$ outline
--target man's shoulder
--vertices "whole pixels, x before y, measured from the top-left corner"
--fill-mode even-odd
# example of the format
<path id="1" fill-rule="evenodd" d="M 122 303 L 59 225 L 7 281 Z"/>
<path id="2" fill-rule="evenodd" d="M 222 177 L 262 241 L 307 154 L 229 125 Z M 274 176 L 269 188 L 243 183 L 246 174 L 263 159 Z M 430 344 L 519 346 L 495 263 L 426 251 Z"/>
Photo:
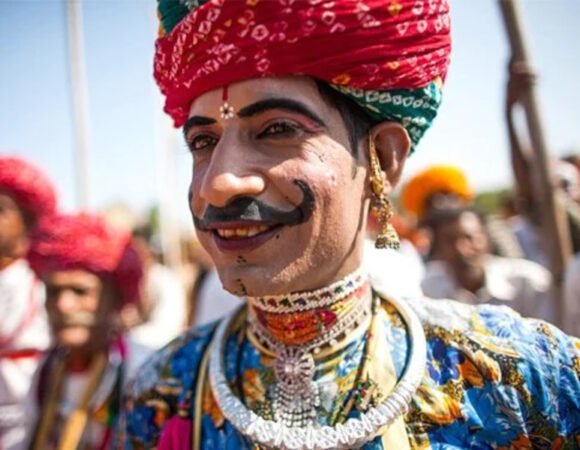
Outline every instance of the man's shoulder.
<path id="1" fill-rule="evenodd" d="M 10 264 L 6 267 L 0 270 L 0 288 L 4 291 L 8 289 L 8 293 L 17 289 L 27 293 L 28 295 L 31 285 L 37 280 L 36 276 L 30 267 L 27 261 L 23 259 L 19 259 Z M 0 294 L 6 296 L 7 292 L 0 292 Z"/>
<path id="2" fill-rule="evenodd" d="M 421 320 L 428 341 L 440 340 L 446 347 L 457 349 L 469 357 L 479 350 L 492 358 L 497 357 L 503 360 L 511 360 L 521 368 L 531 372 L 540 371 L 547 379 L 558 374 L 549 370 L 568 368 L 574 373 L 569 373 L 578 380 L 580 376 L 580 342 L 575 338 L 568 336 L 556 327 L 542 320 L 525 318 L 509 307 L 485 304 L 476 306 L 464 304 L 457 301 L 423 298 L 409 300 L 409 304 Z"/>
<path id="3" fill-rule="evenodd" d="M 424 379 L 415 397 L 414 409 L 410 416 L 410 427 L 418 432 L 426 427 L 432 430 L 434 439 L 448 440 L 460 428 L 465 426 L 465 433 L 469 430 L 471 442 L 495 442 L 494 446 L 507 448 L 514 444 L 519 436 L 529 436 L 531 440 L 549 437 L 567 440 L 580 431 L 580 404 L 578 400 L 580 389 L 580 344 L 553 326 L 541 320 L 525 319 L 508 307 L 488 305 L 472 306 L 449 300 L 411 299 L 407 302 L 421 319 L 427 343 L 427 361 Z M 454 423 L 454 427 L 445 427 L 450 423 Z"/>
<path id="4" fill-rule="evenodd" d="M 213 322 L 199 327 L 193 327 L 187 330 L 150 356 L 139 369 L 127 390 L 127 395 L 130 399 L 135 400 L 145 397 L 152 392 L 165 389 L 171 385 L 180 385 L 183 389 L 185 383 L 192 382 L 191 377 L 197 374 L 198 368 L 205 353 L 211 341 L 217 322 Z"/>
<path id="5" fill-rule="evenodd" d="M 524 339 L 531 334 L 534 334 L 546 327 L 556 330 L 559 334 L 563 334 L 553 326 L 541 320 L 524 318 L 517 312 L 508 306 L 487 304 L 472 305 L 449 299 L 434 299 L 426 297 L 408 298 L 408 303 L 421 321 L 427 333 L 436 328 L 444 330 L 457 335 L 476 335 L 482 338 L 496 339 L 509 337 L 513 338 L 518 337 Z"/>
<path id="6" fill-rule="evenodd" d="M 208 351 L 217 323 L 215 322 L 204 326 L 192 328 L 183 333 L 149 358 L 139 369 L 137 375 L 129 384 L 125 392 L 123 411 L 119 422 L 115 448 L 155 448 L 166 424 L 175 417 L 188 420 L 191 416 L 198 378 L 204 356 Z"/>

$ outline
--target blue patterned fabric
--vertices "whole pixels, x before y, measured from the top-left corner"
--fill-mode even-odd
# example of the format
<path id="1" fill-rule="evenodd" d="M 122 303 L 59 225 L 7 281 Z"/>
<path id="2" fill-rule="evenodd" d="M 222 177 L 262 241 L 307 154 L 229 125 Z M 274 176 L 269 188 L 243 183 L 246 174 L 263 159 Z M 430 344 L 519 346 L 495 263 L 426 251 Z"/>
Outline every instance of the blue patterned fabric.
<path id="1" fill-rule="evenodd" d="M 476 307 L 445 300 L 407 299 L 422 322 L 427 340 L 427 364 L 422 382 L 404 419 L 410 447 L 414 449 L 580 449 L 580 343 L 545 322 L 522 318 L 510 308 L 484 305 Z M 191 425 L 197 370 L 201 356 L 211 339 L 214 327 L 208 326 L 187 333 L 169 345 L 147 364 L 129 391 L 119 437 L 119 449 L 154 448 L 164 429 L 175 416 Z M 225 354 L 228 378 L 247 406 L 259 412 L 270 372 L 258 350 L 239 332 L 229 337 Z M 201 449 L 252 448 L 224 418 L 207 389 L 201 421 Z M 360 362 L 364 341 L 345 347 L 338 363 L 328 365 L 319 376 L 338 386 L 333 400 L 328 394 L 327 410 L 321 420 L 330 422 L 348 392 L 341 392 L 345 378 Z M 402 319 L 390 304 L 384 303 L 388 318 L 383 325 L 396 372 L 400 375 L 409 356 L 408 335 Z M 364 449 L 383 449 L 381 439 L 365 444 Z M 354 408 L 349 415 L 354 416 L 360 413 Z M 192 448 L 190 442 L 182 448 Z"/>

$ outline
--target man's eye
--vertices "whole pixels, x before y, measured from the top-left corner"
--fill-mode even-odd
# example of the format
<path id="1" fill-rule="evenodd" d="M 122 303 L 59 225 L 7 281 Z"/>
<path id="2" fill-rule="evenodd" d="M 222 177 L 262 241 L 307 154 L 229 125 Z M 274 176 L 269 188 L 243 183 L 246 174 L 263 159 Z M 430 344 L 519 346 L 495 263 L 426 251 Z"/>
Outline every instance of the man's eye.
<path id="1" fill-rule="evenodd" d="M 259 137 L 293 137 L 298 134 L 302 131 L 300 127 L 293 123 L 283 121 L 281 122 L 276 122 L 269 125 L 261 132 L 260 131 Z"/>
<path id="2" fill-rule="evenodd" d="M 193 152 L 207 149 L 216 145 L 217 139 L 209 135 L 198 135 L 194 136 L 189 140 L 188 145 L 191 151 Z"/>
<path id="3" fill-rule="evenodd" d="M 85 288 L 76 287 L 72 289 L 76 296 L 86 296 L 89 292 L 90 291 L 86 288 Z"/>

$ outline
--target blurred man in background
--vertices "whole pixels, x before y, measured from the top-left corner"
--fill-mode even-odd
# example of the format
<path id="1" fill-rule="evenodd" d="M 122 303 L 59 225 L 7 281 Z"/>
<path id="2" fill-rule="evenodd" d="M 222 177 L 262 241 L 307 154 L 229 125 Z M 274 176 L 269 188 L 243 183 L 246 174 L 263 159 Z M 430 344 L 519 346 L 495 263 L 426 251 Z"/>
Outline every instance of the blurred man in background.
<path id="1" fill-rule="evenodd" d="M 486 234 L 482 216 L 475 210 L 463 207 L 443 209 L 432 215 L 426 223 L 432 232 L 433 240 L 432 253 L 438 257 L 427 264 L 426 275 L 421 287 L 426 296 L 439 299 L 448 298 L 475 305 L 483 303 L 500 304 L 510 306 L 524 316 L 554 321 L 554 307 L 550 295 L 551 277 L 549 272 L 538 264 L 523 259 L 499 257 L 489 254 L 489 240 Z"/>
<path id="2" fill-rule="evenodd" d="M 510 154 L 515 181 L 516 204 L 519 214 L 509 221 L 509 225 L 516 237 L 525 258 L 537 262 L 545 267 L 549 267 L 549 248 L 551 244 L 550 239 L 543 235 L 542 228 L 542 223 L 545 212 L 543 203 L 538 191 L 537 169 L 534 165 L 535 156 L 532 148 L 524 144 L 525 140 L 521 138 L 517 125 L 516 117 L 518 110 L 525 102 L 526 93 L 537 78 L 530 68 L 520 62 L 512 62 L 509 67 L 509 76 L 506 97 L 506 107 L 505 111 L 510 145 Z M 565 211 L 572 247 L 572 253 L 580 253 L 580 206 L 577 201 L 580 191 L 578 174 L 572 166 L 574 159 L 572 154 L 571 161 L 552 159 L 551 163 L 552 185 L 557 194 L 557 198 L 561 208 Z"/>
<path id="3" fill-rule="evenodd" d="M 420 227 L 424 221 L 428 221 L 431 216 L 441 210 L 471 205 L 475 198 L 475 194 L 466 175 L 460 168 L 453 165 L 434 165 L 420 172 L 411 178 L 404 187 L 401 194 L 401 203 L 406 212 L 416 219 Z M 513 234 L 505 222 L 492 216 L 486 223 L 486 231 L 490 240 L 492 253 L 507 257 L 522 257 L 522 252 Z M 431 249 L 429 258 L 436 258 Z"/>
<path id="4" fill-rule="evenodd" d="M 44 292 L 41 282 L 37 279 L 24 258 L 27 249 L 29 231 L 42 216 L 53 213 L 56 207 L 56 197 L 52 184 L 37 167 L 21 159 L 9 157 L 0 157 L 0 449 L 9 450 L 17 448 L 24 438 L 26 418 L 24 414 L 23 402 L 31 385 L 33 375 L 39 363 L 42 352 L 49 344 L 49 336 L 44 309 Z"/>
<path id="5" fill-rule="evenodd" d="M 31 397 L 32 413 L 37 419 L 30 434 L 30 448 L 39 450 L 60 449 L 103 449 L 108 447 L 119 408 L 123 383 L 148 355 L 148 349 L 124 339 L 119 312 L 124 305 L 138 302 L 141 294 L 142 264 L 137 252 L 130 244 L 130 236 L 110 227 L 98 216 L 80 214 L 54 216 L 43 219 L 32 235 L 28 257 L 31 266 L 46 285 L 46 306 L 54 343 L 41 368 Z"/>

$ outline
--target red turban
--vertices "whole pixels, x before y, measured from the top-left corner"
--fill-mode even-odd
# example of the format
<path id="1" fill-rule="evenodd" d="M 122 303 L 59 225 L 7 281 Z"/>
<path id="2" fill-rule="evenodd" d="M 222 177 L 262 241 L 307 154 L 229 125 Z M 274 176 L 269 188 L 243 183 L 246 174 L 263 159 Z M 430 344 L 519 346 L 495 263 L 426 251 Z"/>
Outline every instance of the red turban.
<path id="1" fill-rule="evenodd" d="M 29 263 L 38 276 L 57 271 L 84 270 L 101 277 L 109 277 L 118 285 L 122 298 L 120 304 L 138 301 L 140 294 L 140 283 L 143 274 L 142 263 L 137 252 L 130 243 L 130 234 L 110 227 L 101 217 L 87 214 L 49 216 L 42 218 L 30 237 L 31 242 L 28 252 Z"/>
<path id="2" fill-rule="evenodd" d="M 202 3 L 172 0 L 158 0 L 162 36 L 157 41 L 154 68 L 155 77 L 166 99 L 165 110 L 174 120 L 176 126 L 181 126 L 187 118 L 192 101 L 201 94 L 243 80 L 267 76 L 306 75 L 335 85 L 364 90 L 383 90 L 424 88 L 435 80 L 445 79 L 450 53 L 450 33 L 449 8 L 446 0 L 294 0 L 210 0 Z"/>
<path id="3" fill-rule="evenodd" d="M 42 216 L 55 213 L 56 208 L 56 195 L 52 184 L 42 170 L 34 165 L 19 158 L 13 157 L 0 157 L 0 190 L 7 192 L 24 212 L 31 215 L 34 221 L 38 220 Z"/>

